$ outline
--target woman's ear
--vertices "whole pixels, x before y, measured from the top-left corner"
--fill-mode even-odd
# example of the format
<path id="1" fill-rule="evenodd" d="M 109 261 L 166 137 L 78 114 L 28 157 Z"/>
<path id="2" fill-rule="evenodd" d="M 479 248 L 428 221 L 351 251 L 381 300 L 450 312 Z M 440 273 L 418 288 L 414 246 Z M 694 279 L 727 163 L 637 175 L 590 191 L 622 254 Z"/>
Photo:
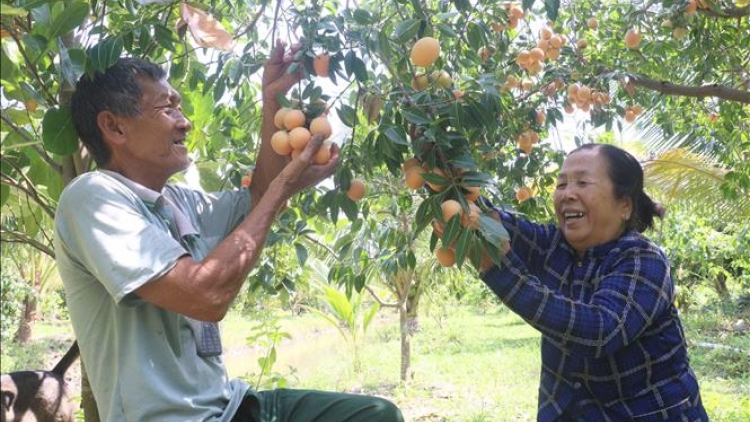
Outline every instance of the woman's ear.
<path id="1" fill-rule="evenodd" d="M 100 112 L 97 116 L 97 124 L 101 132 L 105 142 L 111 142 L 116 144 L 125 142 L 125 132 L 120 118 L 110 111 L 106 110 Z"/>
<path id="2" fill-rule="evenodd" d="M 632 197 L 628 196 L 622 199 L 621 211 L 624 221 L 629 221 L 632 215 L 633 211 L 633 202 Z"/>

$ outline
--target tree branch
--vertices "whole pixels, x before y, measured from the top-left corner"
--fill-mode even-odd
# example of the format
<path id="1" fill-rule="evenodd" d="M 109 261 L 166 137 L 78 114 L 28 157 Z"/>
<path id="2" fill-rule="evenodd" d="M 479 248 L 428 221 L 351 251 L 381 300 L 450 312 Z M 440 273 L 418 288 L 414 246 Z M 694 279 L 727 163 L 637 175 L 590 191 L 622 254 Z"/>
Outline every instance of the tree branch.
<path id="1" fill-rule="evenodd" d="M 26 244 L 48 255 L 53 259 L 55 258 L 54 250 L 50 247 L 30 237 L 24 233 L 16 231 L 1 229 L 0 232 L 0 237 L 2 238 L 2 242 L 9 243 L 15 243 Z"/>
<path id="2" fill-rule="evenodd" d="M 702 98 L 705 97 L 714 97 L 746 104 L 750 104 L 750 92 L 731 88 L 716 84 L 704 85 L 695 87 L 695 86 L 678 85 L 667 81 L 660 81 L 640 75 L 629 75 L 630 81 L 635 85 L 642 87 L 668 95 L 673 95 Z"/>
<path id="3" fill-rule="evenodd" d="M 713 17 L 734 19 L 735 18 L 739 19 L 750 15 L 750 5 L 742 7 L 729 7 L 722 9 L 715 10 L 711 9 L 698 9 L 700 12 Z"/>
<path id="4" fill-rule="evenodd" d="M 371 287 L 366 284 L 365 283 L 364 287 L 368 292 L 381 307 L 394 308 L 400 307 L 398 303 L 392 303 L 384 302 L 374 291 Z"/>

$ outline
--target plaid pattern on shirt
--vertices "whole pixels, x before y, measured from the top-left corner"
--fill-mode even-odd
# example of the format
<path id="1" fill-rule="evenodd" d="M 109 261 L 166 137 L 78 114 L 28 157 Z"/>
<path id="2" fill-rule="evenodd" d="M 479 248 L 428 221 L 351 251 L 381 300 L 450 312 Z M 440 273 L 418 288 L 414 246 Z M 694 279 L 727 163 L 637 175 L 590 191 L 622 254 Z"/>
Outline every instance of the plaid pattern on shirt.
<path id="1" fill-rule="evenodd" d="M 542 333 L 542 363 L 538 409 L 538 421 L 580 420 L 591 421 L 708 421 L 701 403 L 697 381 L 689 366 L 685 340 L 677 311 L 673 304 L 673 290 L 667 258 L 657 246 L 635 231 L 627 232 L 617 240 L 592 248 L 579 259 L 556 226 L 534 224 L 498 210 L 511 238 L 511 251 L 505 256 L 501 267 L 493 267 L 483 275 L 483 280 L 506 305 Z"/>

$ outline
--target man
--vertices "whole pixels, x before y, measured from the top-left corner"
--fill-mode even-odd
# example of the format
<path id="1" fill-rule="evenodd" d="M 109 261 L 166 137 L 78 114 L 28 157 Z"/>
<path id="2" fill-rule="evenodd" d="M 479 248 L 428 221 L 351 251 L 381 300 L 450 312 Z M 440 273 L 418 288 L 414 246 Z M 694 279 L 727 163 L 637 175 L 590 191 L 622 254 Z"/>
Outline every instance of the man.
<path id="1" fill-rule="evenodd" d="M 286 73 L 292 57 L 284 54 L 284 45 L 278 41 L 264 69 L 262 143 L 251 188 L 208 194 L 169 184 L 167 180 L 190 165 L 184 138 L 192 126 L 181 111 L 179 94 L 170 86 L 161 67 L 138 59 L 122 59 L 104 73 L 81 77 L 71 103 L 74 125 L 100 169 L 73 180 L 61 196 L 56 217 L 55 245 L 60 273 L 64 282 L 70 315 L 102 421 L 385 421 L 403 421 L 400 411 L 390 402 L 372 397 L 303 390 L 254 391 L 239 380 L 229 380 L 221 358 L 222 348 L 216 323 L 223 319 L 246 278 L 257 261 L 274 218 L 290 197 L 332 175 L 340 157 L 336 146 L 327 164 L 311 165 L 311 159 L 322 144 L 322 137 L 315 137 L 297 160 L 275 155 L 269 147 L 274 114 L 280 107 L 276 96 L 287 92 L 300 76 Z"/>

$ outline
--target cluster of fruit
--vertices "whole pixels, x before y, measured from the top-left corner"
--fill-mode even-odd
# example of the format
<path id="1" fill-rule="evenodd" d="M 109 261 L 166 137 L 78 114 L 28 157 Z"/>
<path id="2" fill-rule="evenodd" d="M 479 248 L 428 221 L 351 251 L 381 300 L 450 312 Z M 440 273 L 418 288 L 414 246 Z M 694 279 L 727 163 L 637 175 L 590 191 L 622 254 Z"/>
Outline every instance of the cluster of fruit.
<path id="1" fill-rule="evenodd" d="M 597 107 L 604 105 L 610 104 L 611 98 L 607 92 L 599 91 L 584 84 L 575 83 L 567 86 L 567 103 L 564 108 L 567 113 L 574 113 L 574 106 L 585 112 L 590 111 L 592 106 Z"/>
<path id="2" fill-rule="evenodd" d="M 543 63 L 545 59 L 552 61 L 557 60 L 560 56 L 560 49 L 566 44 L 567 40 L 565 37 L 554 33 L 552 29 L 546 26 L 540 29 L 540 36 L 535 47 L 528 50 L 521 50 L 516 56 L 515 60 L 517 64 L 531 75 L 535 75 L 541 72 L 543 68 Z"/>
<path id="3" fill-rule="evenodd" d="M 518 135 L 516 139 L 519 150 L 520 148 L 525 154 L 530 154 L 534 145 L 538 143 L 540 139 L 538 133 L 531 129 L 526 129 Z"/>
<path id="4" fill-rule="evenodd" d="M 634 105 L 629 105 L 624 108 L 623 116 L 626 122 L 630 123 L 634 122 L 637 117 L 643 112 L 643 108 L 639 103 Z"/>
<path id="5" fill-rule="evenodd" d="M 332 132 L 332 128 L 326 116 L 324 115 L 311 119 L 308 125 L 308 118 L 301 109 L 283 107 L 277 111 L 274 117 L 274 124 L 278 130 L 272 135 L 271 142 L 272 149 L 279 155 L 291 155 L 292 158 L 296 158 L 306 146 L 313 135 L 322 135 L 324 139 L 328 139 Z M 329 161 L 331 154 L 329 144 L 324 144 L 313 158 L 314 164 L 323 164 Z"/>

